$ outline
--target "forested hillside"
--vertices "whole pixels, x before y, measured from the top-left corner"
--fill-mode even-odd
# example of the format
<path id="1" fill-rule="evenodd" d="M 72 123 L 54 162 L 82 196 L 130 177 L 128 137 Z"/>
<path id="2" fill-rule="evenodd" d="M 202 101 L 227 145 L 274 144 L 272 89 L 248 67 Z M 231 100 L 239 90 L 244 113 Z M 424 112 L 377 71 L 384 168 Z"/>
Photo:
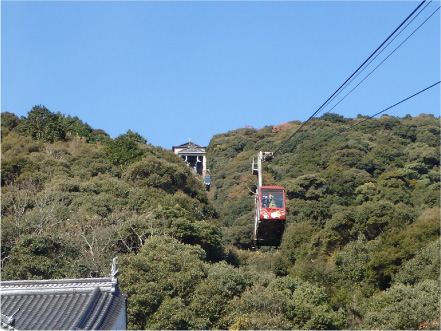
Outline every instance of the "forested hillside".
<path id="1" fill-rule="evenodd" d="M 386 116 L 373 120 L 359 115 L 356 119 L 344 118 L 336 114 L 326 114 L 318 119 L 314 119 L 297 132 L 303 123 L 295 121 L 261 129 L 245 128 L 214 136 L 207 150 L 209 165 L 213 175 L 213 188 L 209 195 L 219 215 L 226 244 L 245 249 L 252 247 L 254 195 L 258 178 L 251 173 L 251 160 L 260 151 L 279 151 L 272 162 L 264 162 L 264 185 L 280 185 L 286 188 L 288 213 L 286 230 L 279 251 L 268 247 L 260 264 L 268 263 L 268 267 L 279 279 L 299 279 L 322 290 L 334 313 L 344 311 L 347 328 L 410 329 L 427 326 L 418 323 L 432 320 L 439 328 L 439 303 L 431 305 L 424 299 L 431 290 L 439 296 L 439 279 L 440 189 L 439 156 L 440 128 L 439 119 L 429 115 L 399 118 Z M 342 326 L 326 324 L 332 317 L 321 319 L 327 328 Z M 258 257 L 238 251 L 239 256 L 252 259 Z M 310 328 L 320 328 L 320 324 L 306 326 Z M 306 324 L 294 324 L 302 329 Z"/>
<path id="2" fill-rule="evenodd" d="M 78 118 L 52 112 L 43 106 L 35 106 L 26 117 L 19 118 L 11 113 L 2 113 L 2 204 L 2 248 L 2 280 L 63 278 L 104 276 L 110 271 L 110 258 L 119 255 L 120 289 L 128 295 L 128 328 L 136 329 L 439 329 L 440 261 L 439 119 L 429 115 L 399 118 L 385 116 L 367 121 L 334 137 L 330 137 L 364 118 L 348 119 L 331 113 L 314 120 L 284 145 L 271 163 L 265 163 L 264 184 L 285 185 L 289 201 L 287 225 L 281 247 L 265 247 L 256 252 L 251 250 L 256 177 L 251 174 L 251 159 L 259 151 L 274 151 L 302 125 L 299 121 L 261 129 L 245 128 L 214 136 L 206 152 L 212 175 L 212 190 L 206 192 L 200 179 L 173 152 L 148 144 L 146 138 L 130 131 L 112 140 L 104 131 L 92 128 Z"/>

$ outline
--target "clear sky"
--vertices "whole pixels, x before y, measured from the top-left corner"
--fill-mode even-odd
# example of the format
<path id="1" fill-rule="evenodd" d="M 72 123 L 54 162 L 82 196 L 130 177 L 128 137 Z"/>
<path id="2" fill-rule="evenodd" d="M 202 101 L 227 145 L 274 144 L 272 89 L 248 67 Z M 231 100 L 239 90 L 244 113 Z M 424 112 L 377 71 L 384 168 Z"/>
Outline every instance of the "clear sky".
<path id="1" fill-rule="evenodd" d="M 295 120 L 305 121 L 358 67 L 418 5 L 421 1 L 216 1 L 171 2 L 139 1 L 41 2 L 1 1 L 1 109 L 25 117 L 34 105 L 45 105 L 50 111 L 78 117 L 96 129 L 102 129 L 114 137 L 131 130 L 139 133 L 151 143 L 168 149 L 191 140 L 201 145 L 208 145 L 212 135 L 247 126 L 259 128 Z M 351 117 L 374 114 L 440 80 L 440 11 L 438 11 L 383 64 L 341 103 L 332 112 Z M 391 116 L 417 115 L 423 112 L 439 116 L 440 110 L 440 85 L 387 112 Z M 441 5 L 439 0 L 431 3 L 364 73 L 374 68 L 420 24 Z"/>

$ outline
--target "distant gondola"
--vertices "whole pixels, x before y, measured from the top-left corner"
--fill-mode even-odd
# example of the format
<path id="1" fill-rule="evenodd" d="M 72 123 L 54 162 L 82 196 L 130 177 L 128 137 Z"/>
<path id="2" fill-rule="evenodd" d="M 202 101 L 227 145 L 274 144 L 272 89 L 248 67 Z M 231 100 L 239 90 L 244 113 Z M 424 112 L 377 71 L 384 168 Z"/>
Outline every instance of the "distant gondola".
<path id="1" fill-rule="evenodd" d="M 211 190 L 210 189 L 211 183 L 211 177 L 208 175 L 204 177 L 204 184 L 207 191 Z"/>
<path id="2" fill-rule="evenodd" d="M 286 218 L 286 203 L 285 188 L 280 186 L 264 186 L 262 180 L 262 162 L 271 161 L 275 154 L 271 152 L 258 152 L 257 160 L 253 159 L 252 168 L 252 173 L 258 177 L 258 182 L 255 200 L 255 221 L 253 241 L 255 247 L 264 246 L 280 246 L 285 226 Z"/>
<path id="3" fill-rule="evenodd" d="M 286 218 L 286 200 L 284 187 L 276 186 L 262 186 L 257 189 L 255 211 L 256 209 L 255 217 L 254 240 L 256 246 L 280 246 L 281 241 L 284 230 Z"/>

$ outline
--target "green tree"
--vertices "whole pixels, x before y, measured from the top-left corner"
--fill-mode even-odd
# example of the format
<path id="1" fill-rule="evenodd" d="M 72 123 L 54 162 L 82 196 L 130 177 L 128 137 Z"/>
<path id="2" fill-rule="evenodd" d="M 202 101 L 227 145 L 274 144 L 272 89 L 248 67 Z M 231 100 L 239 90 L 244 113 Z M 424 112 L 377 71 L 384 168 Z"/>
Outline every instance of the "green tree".
<path id="1" fill-rule="evenodd" d="M 348 121 L 348 119 L 346 119 L 342 116 L 334 113 L 326 113 L 321 116 L 322 121 L 323 120 L 328 121 L 332 123 L 341 123 L 346 124 Z"/>
<path id="2" fill-rule="evenodd" d="M 355 210 L 355 221 L 351 231 L 352 238 L 357 238 L 360 233 L 364 234 L 368 240 L 372 240 L 382 233 L 383 233 L 386 227 L 393 223 L 396 216 L 396 209 L 392 203 L 384 201 L 380 201 L 375 203 L 366 203 L 360 206 L 357 206 Z"/>
<path id="3" fill-rule="evenodd" d="M 253 212 L 250 212 L 244 215 L 238 217 L 231 226 L 225 227 L 222 228 L 223 236 L 224 240 L 227 245 L 233 245 L 236 247 L 243 249 L 251 249 L 253 244 L 252 240 L 254 225 L 252 221 L 254 217 Z"/>
<path id="4" fill-rule="evenodd" d="M 371 255 L 371 260 L 367 265 L 367 272 L 366 276 L 369 280 L 377 285 L 382 290 L 389 288 L 394 274 L 400 269 L 404 262 L 414 257 L 425 244 L 439 238 L 440 233 L 440 229 L 439 225 L 440 219 L 439 207 L 428 209 L 420 215 L 416 221 L 403 229 L 395 228 L 379 238 L 380 240 L 378 247 Z"/>
<path id="5" fill-rule="evenodd" d="M 138 133 L 130 130 L 128 130 L 125 135 L 132 140 L 138 143 L 143 144 L 147 144 L 147 140 Z"/>
<path id="6" fill-rule="evenodd" d="M 31 111 L 28 112 L 27 118 L 22 118 L 20 124 L 17 129 L 27 135 L 32 137 L 34 139 L 40 140 L 48 142 L 52 142 L 61 140 L 62 141 L 66 139 L 66 132 L 62 122 L 62 115 L 50 112 L 46 107 L 39 105 L 41 106 L 34 106 Z"/>
<path id="7" fill-rule="evenodd" d="M 103 143 L 109 140 L 110 140 L 110 138 L 109 134 L 104 131 L 105 130 L 99 129 L 93 129 L 92 132 L 93 137 L 96 142 L 100 142 Z"/>
<path id="8" fill-rule="evenodd" d="M 291 322 L 284 316 L 284 309 L 285 299 L 281 292 L 271 290 L 261 285 L 257 285 L 248 289 L 240 296 L 235 297 L 230 302 L 227 313 L 219 322 L 219 329 L 240 330 L 259 330 L 280 329 L 284 330 L 293 328 Z"/>
<path id="9" fill-rule="evenodd" d="M 210 328 L 208 329 L 218 328 L 218 322 L 225 314 L 229 307 L 230 302 L 233 298 L 241 295 L 245 289 L 251 286 L 251 282 L 247 274 L 240 270 L 221 261 L 220 263 L 212 264 L 208 270 L 208 274 L 206 278 L 201 281 L 196 287 L 191 297 L 191 301 L 188 307 L 190 311 L 194 312 L 196 317 L 189 326 L 191 329 L 195 329 Z"/>
<path id="10" fill-rule="evenodd" d="M 1 181 L 2 185 L 15 182 L 19 178 L 23 175 L 24 179 L 34 172 L 38 166 L 29 158 L 24 156 L 18 156 L 16 157 L 6 157 L 2 158 L 1 163 L 2 170 L 1 173 Z"/>
<path id="11" fill-rule="evenodd" d="M 285 279 L 277 279 L 272 282 L 269 287 L 271 289 L 276 289 L 283 292 L 286 299 L 286 307 L 285 315 L 293 324 L 293 328 L 298 329 L 313 329 L 317 330 L 330 329 L 343 329 L 346 323 L 344 310 L 334 311 L 329 304 L 329 299 L 324 288 L 315 286 L 295 278 L 286 277 Z"/>
<path id="12" fill-rule="evenodd" d="M 45 279 L 72 278 L 84 276 L 87 269 L 79 262 L 79 252 L 72 246 L 61 239 L 54 236 L 48 235 L 39 236 L 35 235 L 28 235 L 22 237 L 16 246 L 12 248 L 9 258 L 4 267 L 2 274 L 2 279 L 7 280 Z"/>
<path id="13" fill-rule="evenodd" d="M 77 136 L 86 138 L 86 142 L 95 142 L 95 138 L 92 133 L 93 129 L 86 123 L 82 122 L 77 116 L 71 117 L 70 115 L 66 117 L 63 116 L 62 119 L 63 126 L 65 127 L 66 133 L 70 138 Z"/>
<path id="14" fill-rule="evenodd" d="M 408 285 L 413 285 L 419 282 L 429 279 L 439 281 L 440 279 L 440 240 L 438 239 L 429 243 L 422 249 L 411 259 L 404 263 L 402 267 L 393 277 L 393 281 L 396 283 L 402 283 Z"/>
<path id="15" fill-rule="evenodd" d="M 440 304 L 439 297 L 440 289 L 439 282 L 431 280 L 427 280 L 415 285 L 407 285 L 399 284 L 395 285 L 386 291 L 379 293 L 368 300 L 363 309 L 364 322 L 361 328 L 372 329 L 395 330 L 415 330 L 420 329 L 424 325 L 429 329 L 439 330 L 439 316 Z"/>
<path id="16" fill-rule="evenodd" d="M 128 316 L 128 328 L 133 329 L 168 328 L 185 327 L 187 322 L 180 317 L 172 323 L 157 317 L 168 313 L 166 307 L 182 307 L 182 302 L 186 305 L 197 284 L 207 275 L 207 265 L 203 262 L 206 256 L 204 250 L 198 247 L 184 244 L 175 239 L 161 236 L 155 236 L 146 240 L 144 246 L 137 255 L 129 255 L 122 257 L 120 265 L 121 271 L 120 282 L 121 290 L 129 295 L 127 312 Z"/>
<path id="17" fill-rule="evenodd" d="M 134 163 L 127 168 L 124 175 L 125 178 L 140 186 L 146 186 L 159 188 L 169 193 L 175 193 L 180 188 L 185 189 L 187 176 L 189 176 L 189 172 L 187 168 L 184 168 L 184 164 L 180 165 L 173 164 L 149 154 L 141 161 Z"/>
<path id="18" fill-rule="evenodd" d="M 368 246 L 366 237 L 362 234 L 360 234 L 357 240 L 349 243 L 344 247 L 342 251 L 338 253 L 335 263 L 339 272 L 340 272 L 342 278 L 347 279 L 355 283 L 360 283 L 364 278 L 366 274 L 366 265 L 370 260 Z"/>
<path id="19" fill-rule="evenodd" d="M 174 297 L 172 298 L 166 297 L 159 307 L 157 311 L 153 314 L 149 322 L 148 328 L 154 330 L 186 330 L 191 329 L 190 325 L 195 316 L 194 312 L 188 309 L 183 299 L 179 297 Z"/>
<path id="20" fill-rule="evenodd" d="M 118 137 L 113 140 L 109 140 L 105 142 L 104 149 L 108 159 L 115 165 L 122 167 L 126 166 L 131 163 L 138 161 L 145 155 L 145 149 L 141 148 L 138 142 L 139 138 L 135 136 L 128 131 L 127 133 Z"/>
<path id="21" fill-rule="evenodd" d="M 179 218 L 172 221 L 169 233 L 172 236 L 187 244 L 196 245 L 200 245 L 205 250 L 207 257 L 210 261 L 218 261 L 223 259 L 224 255 L 222 243 L 222 236 L 220 230 L 216 227 L 204 221 L 190 221 L 183 218 Z"/>
<path id="22" fill-rule="evenodd" d="M 284 233 L 281 248 L 283 259 L 287 266 L 291 266 L 299 259 L 305 258 L 311 253 L 310 250 L 311 234 L 314 230 L 314 228 L 311 224 L 306 222 L 300 223 L 292 223 L 288 225 Z"/>
<path id="23" fill-rule="evenodd" d="M 379 177 L 377 181 L 377 185 L 379 189 L 379 199 L 389 200 L 394 203 L 402 202 L 405 203 L 409 203 L 410 197 L 409 186 L 408 182 L 401 173 L 397 172 L 385 172 Z"/>
<path id="24" fill-rule="evenodd" d="M 13 130 L 19 125 L 20 121 L 19 117 L 12 113 L 6 112 L 2 112 L 1 115 L 1 135 L 2 139 L 12 130 Z"/>
<path id="25" fill-rule="evenodd" d="M 286 183 L 285 186 L 287 196 L 291 199 L 296 198 L 307 200 L 316 200 L 323 197 L 327 194 L 327 188 L 326 181 L 322 178 L 315 174 L 313 175 L 304 175 L 297 178 Z"/>

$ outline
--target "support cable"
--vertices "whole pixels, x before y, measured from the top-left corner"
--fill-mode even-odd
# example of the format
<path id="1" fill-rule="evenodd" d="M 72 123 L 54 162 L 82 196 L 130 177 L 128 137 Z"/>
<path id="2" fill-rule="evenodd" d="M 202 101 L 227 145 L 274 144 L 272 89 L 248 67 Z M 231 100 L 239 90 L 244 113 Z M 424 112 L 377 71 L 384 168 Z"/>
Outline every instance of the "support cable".
<path id="1" fill-rule="evenodd" d="M 435 83 L 394 104 L 377 113 L 366 118 L 348 127 L 321 140 L 313 144 L 306 147 L 301 150 L 286 154 L 278 158 L 280 159 L 297 154 L 302 151 L 313 147 L 321 143 L 329 140 L 369 120 L 403 103 L 432 88 L 441 83 L 441 80 Z M 250 170 L 248 165 L 247 167 L 233 172 L 227 173 L 223 173 L 219 175 L 214 175 L 210 177 L 214 178 L 219 177 L 224 178 L 229 175 L 241 173 L 245 171 Z"/>
<path id="2" fill-rule="evenodd" d="M 278 152 L 278 151 L 286 145 L 288 141 L 292 139 L 310 120 L 316 116 L 329 101 L 362 69 L 365 65 L 392 37 L 419 9 L 427 0 L 423 0 L 412 12 L 382 43 L 351 75 L 318 109 L 291 135 L 288 139 L 279 146 L 274 153 L 274 157 Z"/>
<path id="3" fill-rule="evenodd" d="M 402 42 L 379 64 L 364 78 L 352 89 L 337 103 L 328 111 L 326 112 L 328 113 L 330 112 L 336 107 L 350 94 L 361 84 L 375 71 L 393 54 L 419 29 L 438 11 L 441 7 L 438 7 L 431 15 L 414 30 L 406 39 Z"/>
<path id="4" fill-rule="evenodd" d="M 321 140 L 311 145 L 307 146 L 303 149 L 298 151 L 287 154 L 279 158 L 282 158 L 296 154 L 306 149 L 309 149 L 316 146 L 317 145 L 329 140 L 359 125 L 387 111 L 388 110 L 393 108 L 404 102 L 409 100 L 418 95 L 432 88 L 441 83 L 441 81 L 437 81 L 439 82 L 433 84 L 418 92 L 408 97 L 381 111 L 362 120 L 348 127 Z"/>
<path id="5" fill-rule="evenodd" d="M 379 51 L 377 55 L 370 60 L 360 71 L 326 104 L 323 108 L 327 106 L 351 84 L 363 71 L 385 51 L 393 42 L 397 38 L 406 30 L 409 26 L 430 4 L 433 0 L 429 0 L 425 6 L 400 30 L 387 44 L 384 48 Z M 421 27 L 428 19 L 426 19 L 422 24 L 407 37 L 405 41 L 398 46 L 386 59 L 390 57 L 395 51 Z M 362 80 L 362 82 L 385 61 L 384 60 Z M 360 82 L 357 86 L 348 93 L 339 103 L 357 87 L 362 83 Z M 331 109 L 325 113 L 328 113 L 337 106 L 336 105 Z M 429 17 L 433 16 L 434 12 Z"/>

